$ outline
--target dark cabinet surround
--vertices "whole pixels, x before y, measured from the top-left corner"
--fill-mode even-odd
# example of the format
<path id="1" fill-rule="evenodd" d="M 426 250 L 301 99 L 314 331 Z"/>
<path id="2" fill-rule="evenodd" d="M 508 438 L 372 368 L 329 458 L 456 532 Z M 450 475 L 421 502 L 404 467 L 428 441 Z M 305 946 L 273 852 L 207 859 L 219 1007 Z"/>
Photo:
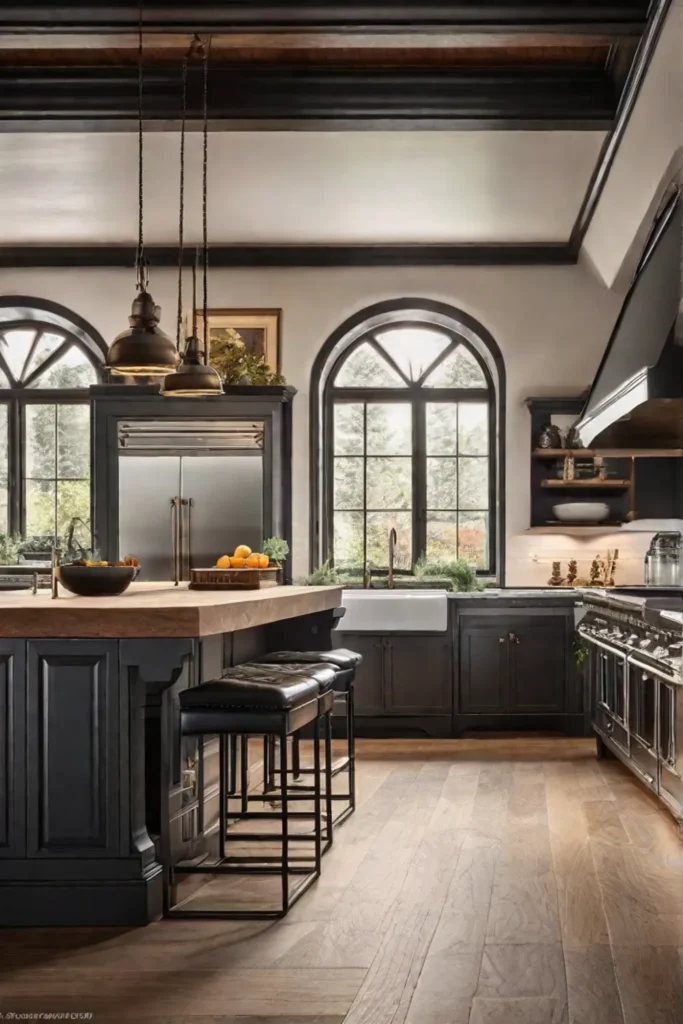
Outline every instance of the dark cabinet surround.
<path id="1" fill-rule="evenodd" d="M 585 733 L 582 684 L 575 669 L 573 649 L 574 603 L 571 597 L 532 599 L 450 599 L 448 632 L 439 634 L 379 634 L 338 632 L 335 641 L 358 651 L 365 658 L 356 678 L 357 729 L 360 735 L 409 735 L 456 736 L 468 732 L 506 729 L 559 731 L 570 734 Z"/>

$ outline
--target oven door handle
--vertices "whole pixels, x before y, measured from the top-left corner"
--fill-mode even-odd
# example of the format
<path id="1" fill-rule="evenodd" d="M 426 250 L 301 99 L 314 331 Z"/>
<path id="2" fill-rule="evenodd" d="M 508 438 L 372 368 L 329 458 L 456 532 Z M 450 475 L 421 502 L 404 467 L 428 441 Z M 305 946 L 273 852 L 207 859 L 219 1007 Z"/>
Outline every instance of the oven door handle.
<path id="1" fill-rule="evenodd" d="M 628 664 L 642 671 L 647 675 L 659 678 L 672 685 L 677 685 L 676 680 L 671 676 L 666 674 L 660 670 L 652 667 L 642 662 L 631 656 L 629 656 L 627 660 Z"/>

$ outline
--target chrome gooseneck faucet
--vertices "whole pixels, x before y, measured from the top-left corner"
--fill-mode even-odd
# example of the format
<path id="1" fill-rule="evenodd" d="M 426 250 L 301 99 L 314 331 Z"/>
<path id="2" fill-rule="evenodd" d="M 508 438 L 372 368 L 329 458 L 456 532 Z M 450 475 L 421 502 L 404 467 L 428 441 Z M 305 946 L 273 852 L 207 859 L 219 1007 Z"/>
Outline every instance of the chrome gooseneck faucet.
<path id="1" fill-rule="evenodd" d="M 388 579 L 387 584 L 389 589 L 394 589 L 394 565 L 395 547 L 397 543 L 397 532 L 395 528 L 390 529 L 388 541 L 389 545 L 388 570 Z"/>

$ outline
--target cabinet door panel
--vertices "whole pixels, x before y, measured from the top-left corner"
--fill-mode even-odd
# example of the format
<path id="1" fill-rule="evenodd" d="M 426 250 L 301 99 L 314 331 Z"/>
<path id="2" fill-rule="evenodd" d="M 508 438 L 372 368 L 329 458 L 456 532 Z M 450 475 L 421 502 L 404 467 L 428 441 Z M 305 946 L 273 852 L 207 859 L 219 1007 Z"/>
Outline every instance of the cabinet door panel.
<path id="1" fill-rule="evenodd" d="M 25 772 L 26 768 L 25 743 L 25 641 L 0 640 L 0 857 L 22 857 L 25 851 Z"/>
<path id="2" fill-rule="evenodd" d="M 482 714 L 502 713 L 508 710 L 509 694 L 509 684 L 507 622 L 502 618 L 495 622 L 488 620 L 473 620 L 461 623 L 460 631 L 459 686 L 461 713 Z"/>
<path id="3" fill-rule="evenodd" d="M 446 715 L 452 712 L 452 680 L 450 646 L 450 636 L 407 636 L 390 638 L 386 641 L 389 664 L 388 680 L 385 690 L 385 713 L 396 715 Z"/>
<path id="4" fill-rule="evenodd" d="M 28 854 L 34 856 L 115 856 L 118 852 L 119 766 L 118 759 L 119 731 L 119 689 L 117 647 L 116 641 L 45 640 L 28 644 Z"/>
<path id="5" fill-rule="evenodd" d="M 510 641 L 511 671 L 511 699 L 510 710 L 519 713 L 563 712 L 565 708 L 568 639 L 566 619 L 559 618 L 526 618 L 515 623 L 511 633 L 515 639 Z"/>
<path id="6" fill-rule="evenodd" d="M 344 646 L 362 655 L 363 661 L 357 670 L 354 684 L 355 700 L 355 711 L 357 716 L 376 716 L 384 714 L 384 652 L 382 638 L 376 635 L 344 633 L 339 634 Z"/>

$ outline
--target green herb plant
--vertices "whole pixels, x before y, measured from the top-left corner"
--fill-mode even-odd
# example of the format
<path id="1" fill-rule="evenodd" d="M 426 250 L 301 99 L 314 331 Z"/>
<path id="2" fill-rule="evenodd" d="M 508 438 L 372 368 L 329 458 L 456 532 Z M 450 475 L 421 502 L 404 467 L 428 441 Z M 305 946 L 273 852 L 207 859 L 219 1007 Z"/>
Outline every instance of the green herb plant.
<path id="1" fill-rule="evenodd" d="M 477 578 L 475 570 L 463 559 L 447 561 L 436 561 L 430 562 L 423 555 L 414 565 L 413 570 L 416 579 L 422 579 L 426 577 L 438 577 L 449 580 L 453 592 L 468 592 L 484 590 L 484 588 Z"/>
<path id="2" fill-rule="evenodd" d="M 17 564 L 21 550 L 21 538 L 18 534 L 0 533 L 0 564 L 5 565 L 13 565 Z"/>
<path id="3" fill-rule="evenodd" d="M 289 544 L 282 538 L 273 537 L 268 539 L 264 540 L 262 547 L 262 553 L 268 556 L 271 562 L 276 564 L 280 569 L 290 552 Z"/>

